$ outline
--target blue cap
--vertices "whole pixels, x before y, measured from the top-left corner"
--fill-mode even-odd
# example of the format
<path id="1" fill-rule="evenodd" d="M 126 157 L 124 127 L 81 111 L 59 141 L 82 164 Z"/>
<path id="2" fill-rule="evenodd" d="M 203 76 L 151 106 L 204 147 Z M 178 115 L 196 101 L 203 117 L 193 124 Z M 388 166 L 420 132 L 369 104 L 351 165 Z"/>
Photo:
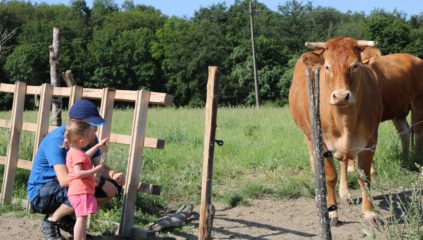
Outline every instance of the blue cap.
<path id="1" fill-rule="evenodd" d="M 78 119 L 84 120 L 85 121 L 94 126 L 100 126 L 106 124 L 106 122 L 100 115 L 95 104 L 89 101 L 84 99 L 80 99 L 73 104 L 69 111 L 69 118 Z"/>

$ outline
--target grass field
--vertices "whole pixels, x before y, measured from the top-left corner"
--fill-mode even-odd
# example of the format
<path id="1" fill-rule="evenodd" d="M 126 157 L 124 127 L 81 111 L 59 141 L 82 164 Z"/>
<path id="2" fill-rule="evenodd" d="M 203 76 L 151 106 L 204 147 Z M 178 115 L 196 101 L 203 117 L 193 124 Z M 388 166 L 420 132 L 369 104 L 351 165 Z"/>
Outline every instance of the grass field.
<path id="1" fill-rule="evenodd" d="M 218 112 L 216 138 L 224 141 L 224 146 L 215 146 L 215 153 L 213 183 L 213 201 L 225 202 L 232 206 L 257 197 L 292 198 L 303 196 L 312 197 L 314 193 L 314 178 L 311 171 L 308 153 L 302 135 L 291 119 L 288 108 L 264 107 L 260 109 L 250 108 L 220 108 Z M 166 108 L 151 108 L 148 113 L 146 136 L 166 140 L 166 145 L 164 150 L 145 149 L 143 153 L 143 170 L 141 176 L 142 181 L 163 186 L 161 197 L 141 195 L 135 221 L 141 225 L 147 223 L 158 212 L 167 207 L 172 207 L 186 203 L 198 203 L 200 198 L 203 154 L 204 122 L 204 109 Z M 383 189 L 408 187 L 419 178 L 418 172 L 412 171 L 413 163 L 401 161 L 399 139 L 391 122 L 386 122 L 381 124 L 375 162 L 378 173 L 374 180 L 374 186 Z M 114 111 L 112 127 L 112 132 L 116 133 L 131 134 L 132 109 L 122 109 Z M 111 167 L 125 171 L 129 150 L 127 145 L 110 144 L 108 162 Z M 20 158 L 29 160 L 32 155 L 33 134 L 26 133 L 21 137 Z M 19 170 L 15 195 L 24 198 L 28 171 Z M 116 201 L 110 204 L 111 210 L 102 212 L 110 218 L 118 220 L 120 212 L 120 203 Z M 0 155 L 6 155 L 7 131 L 3 130 L 0 134 Z M 25 121 L 35 122 L 36 112 L 25 112 Z M 352 188 L 358 188 L 355 175 L 348 179 Z M 10 112 L 0 112 L 0 118 L 5 119 L 10 117 Z"/>

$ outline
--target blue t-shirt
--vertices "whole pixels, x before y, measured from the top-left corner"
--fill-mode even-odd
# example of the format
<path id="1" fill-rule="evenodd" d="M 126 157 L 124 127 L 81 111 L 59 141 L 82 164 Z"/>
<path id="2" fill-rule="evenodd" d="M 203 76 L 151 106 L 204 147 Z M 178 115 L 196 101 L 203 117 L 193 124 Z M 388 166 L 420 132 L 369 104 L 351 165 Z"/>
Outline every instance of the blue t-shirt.
<path id="1" fill-rule="evenodd" d="M 65 125 L 57 128 L 44 137 L 44 138 L 40 144 L 33 163 L 32 168 L 28 182 L 27 193 L 30 203 L 36 198 L 39 189 L 47 183 L 55 181 L 58 182 L 53 166 L 56 165 L 66 165 L 66 157 L 67 149 L 61 147 L 63 143 L 64 139 Z M 97 157 L 100 155 L 100 151 L 98 149 L 95 154 L 91 157 Z M 88 146 L 85 150 L 89 150 Z"/>

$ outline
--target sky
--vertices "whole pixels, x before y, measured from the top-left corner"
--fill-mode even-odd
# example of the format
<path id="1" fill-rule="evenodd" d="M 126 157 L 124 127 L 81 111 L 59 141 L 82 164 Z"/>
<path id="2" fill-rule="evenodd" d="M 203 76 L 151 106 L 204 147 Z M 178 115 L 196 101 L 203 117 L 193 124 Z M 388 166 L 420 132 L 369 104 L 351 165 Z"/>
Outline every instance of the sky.
<path id="1" fill-rule="evenodd" d="M 395 10 L 403 12 L 407 14 L 407 16 L 423 13 L 423 0 L 339 0 L 310 0 L 314 6 L 332 7 L 342 12 L 350 10 L 354 12 L 359 11 L 368 14 L 376 8 L 392 12 L 391 11 Z M 214 4 L 225 2 L 226 6 L 230 6 L 235 0 L 133 0 L 135 5 L 142 4 L 152 6 L 162 11 L 165 15 L 172 16 L 185 17 L 189 18 L 201 7 L 208 7 Z M 258 0 L 272 10 L 276 11 L 278 5 L 282 5 L 288 0 Z M 69 4 L 71 0 L 29 0 L 34 3 L 61 4 Z M 124 0 L 111 0 L 119 6 L 121 6 Z M 93 0 L 86 0 L 88 6 L 92 7 Z M 298 1 L 304 3 L 309 2 L 306 0 L 300 0 Z"/>

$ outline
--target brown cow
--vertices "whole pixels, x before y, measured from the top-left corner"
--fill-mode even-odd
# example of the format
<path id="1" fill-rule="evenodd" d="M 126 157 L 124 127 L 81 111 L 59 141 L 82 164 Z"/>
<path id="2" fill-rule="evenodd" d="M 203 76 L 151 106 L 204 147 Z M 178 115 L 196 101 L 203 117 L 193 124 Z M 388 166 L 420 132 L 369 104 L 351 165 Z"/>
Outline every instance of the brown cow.
<path id="1" fill-rule="evenodd" d="M 365 41 L 359 41 L 349 38 L 335 38 L 322 43 L 310 43 L 311 47 L 324 50 L 320 52 L 308 52 L 302 55 L 295 66 L 293 79 L 289 96 L 289 104 L 292 116 L 296 124 L 304 133 L 306 142 L 309 146 L 310 160 L 313 167 L 313 160 L 310 131 L 310 117 L 308 107 L 308 100 L 306 88 L 305 67 L 319 65 L 323 68 L 320 74 L 320 109 L 324 149 L 332 152 L 334 157 L 341 161 L 346 161 L 358 156 L 360 169 L 365 173 L 365 179 L 359 177 L 359 182 L 362 188 L 364 218 L 369 225 L 376 225 L 376 215 L 373 210 L 373 205 L 366 192 L 365 185 L 370 183 L 370 168 L 377 140 L 377 131 L 382 115 L 382 102 L 377 83 L 373 74 L 367 65 L 361 63 L 360 53 L 364 47 L 371 46 L 373 42 Z M 337 182 L 337 173 L 332 156 L 325 159 L 326 184 L 327 188 L 329 213 L 331 220 L 331 225 L 336 225 L 338 218 L 336 207 L 335 187 Z"/>
<path id="2" fill-rule="evenodd" d="M 362 62 L 368 63 L 370 68 L 376 77 L 382 96 L 383 108 L 382 121 L 388 120 L 392 120 L 399 134 L 402 144 L 403 158 L 408 159 L 410 143 L 410 128 L 406 120 L 406 118 L 412 106 L 413 121 L 414 129 L 416 136 L 416 146 L 415 150 L 417 155 L 421 151 L 423 143 L 422 135 L 423 129 L 423 123 L 418 123 L 423 121 L 423 80 L 423 76 L 419 71 L 419 66 L 422 65 L 422 60 L 409 54 L 400 53 L 382 56 L 377 48 L 366 48 L 361 53 Z M 350 195 L 348 191 L 346 172 L 345 168 L 345 164 L 341 164 L 341 179 L 339 193 L 342 200 L 350 200 Z M 353 168 L 349 167 L 349 171 Z"/>

